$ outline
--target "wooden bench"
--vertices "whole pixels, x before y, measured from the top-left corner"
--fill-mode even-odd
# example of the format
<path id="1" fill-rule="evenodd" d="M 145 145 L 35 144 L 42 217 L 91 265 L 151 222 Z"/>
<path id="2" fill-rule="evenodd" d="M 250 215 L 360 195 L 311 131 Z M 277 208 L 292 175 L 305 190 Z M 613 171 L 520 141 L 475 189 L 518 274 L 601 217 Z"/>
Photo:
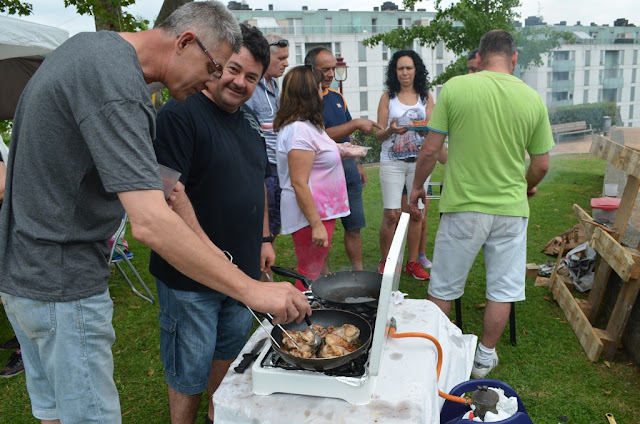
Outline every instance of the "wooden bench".
<path id="1" fill-rule="evenodd" d="M 589 133 L 593 134 L 593 130 L 590 124 L 587 129 L 586 121 L 576 121 L 578 122 L 573 122 L 551 125 L 552 133 L 554 137 L 555 141 L 559 142 L 560 135 L 565 134 L 585 133 L 589 132 Z"/>

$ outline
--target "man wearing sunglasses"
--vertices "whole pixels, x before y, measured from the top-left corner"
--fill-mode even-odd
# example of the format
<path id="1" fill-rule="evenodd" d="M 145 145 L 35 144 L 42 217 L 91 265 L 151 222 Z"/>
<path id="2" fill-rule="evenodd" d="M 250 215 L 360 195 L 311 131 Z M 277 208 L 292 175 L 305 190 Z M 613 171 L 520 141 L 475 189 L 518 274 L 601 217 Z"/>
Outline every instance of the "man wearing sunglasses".
<path id="1" fill-rule="evenodd" d="M 292 284 L 263 284 L 247 276 L 227 260 L 212 243 L 200 238 L 166 203 L 152 142 L 155 135 L 155 111 L 146 84 L 157 81 L 167 86 L 174 99 L 183 100 L 209 86 L 233 52 L 239 50 L 241 34 L 235 17 L 219 2 L 188 2 L 154 29 L 135 33 L 98 32 L 77 34 L 50 54 L 30 81 L 20 99 L 14 120 L 5 196 L 0 214 L 0 291 L 6 311 L 21 346 L 33 416 L 45 423 L 120 423 L 122 418 L 117 390 L 113 377 L 114 362 L 111 348 L 116 336 L 112 325 L 113 305 L 109 292 L 108 240 L 116 231 L 126 210 L 134 237 L 164 257 L 169 263 L 196 281 L 235 298 L 258 310 L 275 314 L 281 323 L 301 318 L 310 311 L 307 300 Z"/>
<path id="2" fill-rule="evenodd" d="M 270 176 L 265 179 L 268 195 L 269 228 L 271 236 L 276 237 L 280 232 L 281 227 L 280 212 L 280 196 L 281 192 L 276 165 L 276 141 L 277 137 L 273 129 L 273 122 L 279 106 L 279 89 L 276 79 L 282 76 L 288 65 L 289 49 L 289 42 L 278 34 L 272 33 L 265 36 L 270 47 L 270 64 L 256 88 L 253 95 L 246 104 L 256 114 L 264 135 L 271 172 Z"/>

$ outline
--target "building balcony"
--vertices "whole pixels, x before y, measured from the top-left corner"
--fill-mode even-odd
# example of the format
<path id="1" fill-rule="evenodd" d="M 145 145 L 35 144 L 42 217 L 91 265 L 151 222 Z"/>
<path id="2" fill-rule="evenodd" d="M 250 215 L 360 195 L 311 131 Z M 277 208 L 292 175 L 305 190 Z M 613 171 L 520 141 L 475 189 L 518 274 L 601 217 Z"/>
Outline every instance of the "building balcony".
<path id="1" fill-rule="evenodd" d="M 559 107 L 572 106 L 573 104 L 573 100 L 571 99 L 567 99 L 563 100 L 552 100 L 550 105 L 548 106 L 553 107 Z"/>
<path id="2" fill-rule="evenodd" d="M 621 77 L 612 77 L 610 78 L 603 78 L 603 88 L 606 89 L 618 89 L 623 87 L 624 83 L 624 79 Z"/>
<path id="3" fill-rule="evenodd" d="M 575 60 L 553 60 L 552 62 L 552 66 L 551 66 L 554 72 L 563 72 L 574 71 L 575 69 Z"/>
<path id="4" fill-rule="evenodd" d="M 553 92 L 562 92 L 573 91 L 574 89 L 574 81 L 572 80 L 554 80 L 556 81 L 551 81 L 551 88 Z"/>

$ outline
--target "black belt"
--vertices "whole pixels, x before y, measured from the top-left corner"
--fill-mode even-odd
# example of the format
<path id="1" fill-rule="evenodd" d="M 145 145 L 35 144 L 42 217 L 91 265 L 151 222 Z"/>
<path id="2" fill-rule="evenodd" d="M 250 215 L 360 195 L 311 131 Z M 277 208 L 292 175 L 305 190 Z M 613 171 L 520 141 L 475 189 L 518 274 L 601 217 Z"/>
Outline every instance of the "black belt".
<path id="1" fill-rule="evenodd" d="M 401 159 L 402 161 L 407 162 L 415 162 L 417 161 L 417 157 L 409 157 L 407 158 Z"/>

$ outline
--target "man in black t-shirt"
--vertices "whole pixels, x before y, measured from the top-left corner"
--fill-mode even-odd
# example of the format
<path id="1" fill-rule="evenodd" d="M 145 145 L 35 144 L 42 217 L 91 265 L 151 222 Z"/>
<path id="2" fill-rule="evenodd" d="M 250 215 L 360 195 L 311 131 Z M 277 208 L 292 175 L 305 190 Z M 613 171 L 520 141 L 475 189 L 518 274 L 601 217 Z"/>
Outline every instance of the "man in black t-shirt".
<path id="1" fill-rule="evenodd" d="M 154 146 L 159 163 L 181 172 L 180 182 L 186 186 L 171 206 L 205 240 L 211 240 L 218 247 L 228 252 L 237 266 L 250 277 L 257 278 L 274 263 L 275 254 L 270 240 L 264 181 L 268 167 L 265 145 L 258 121 L 250 111 L 242 105 L 250 98 L 268 65 L 270 56 L 268 43 L 257 29 L 242 25 L 244 46 L 228 60 L 221 78 L 206 91 L 191 96 L 184 102 L 170 101 L 160 110 L 157 120 L 157 135 Z M 169 403 L 172 422 L 194 422 L 202 392 L 208 388 L 209 410 L 205 423 L 214 415 L 211 397 L 230 365 L 246 342 L 251 327 L 252 315 L 232 298 L 202 285 L 182 274 L 153 251 L 149 269 L 156 278 L 160 308 L 161 353 L 169 395 Z"/>

